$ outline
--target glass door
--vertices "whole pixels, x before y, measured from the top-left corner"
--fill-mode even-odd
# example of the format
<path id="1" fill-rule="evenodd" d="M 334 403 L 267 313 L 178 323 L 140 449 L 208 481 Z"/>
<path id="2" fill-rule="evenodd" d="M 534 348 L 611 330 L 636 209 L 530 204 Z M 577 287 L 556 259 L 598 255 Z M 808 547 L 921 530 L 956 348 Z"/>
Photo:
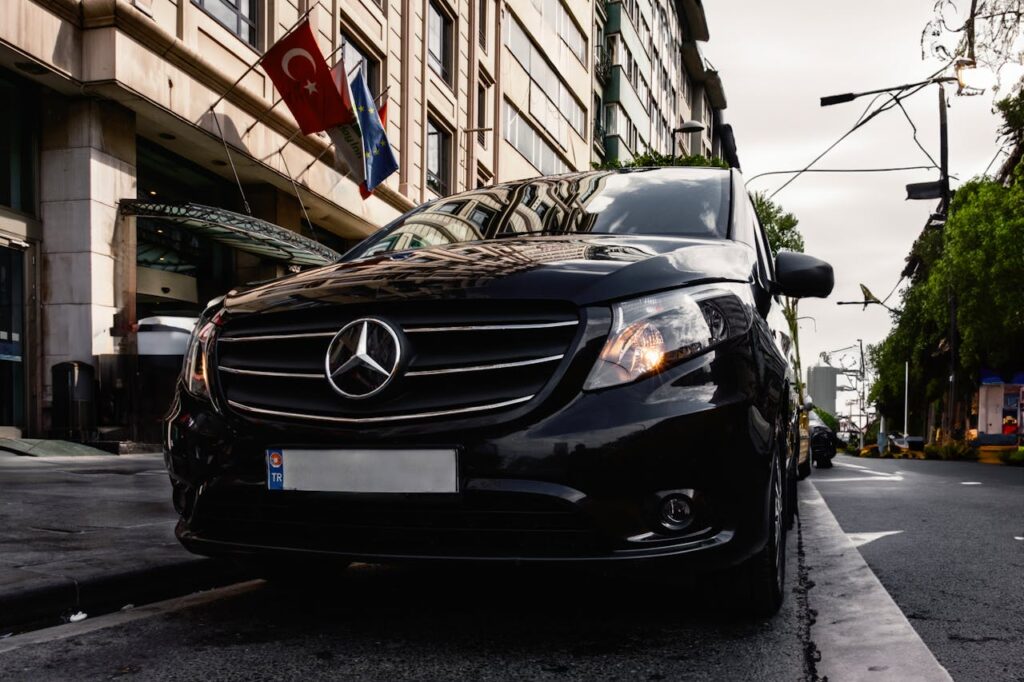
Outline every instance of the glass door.
<path id="1" fill-rule="evenodd" d="M 0 426 L 12 426 L 24 430 L 25 402 L 24 379 L 24 264 L 22 251 L 0 246 Z"/>

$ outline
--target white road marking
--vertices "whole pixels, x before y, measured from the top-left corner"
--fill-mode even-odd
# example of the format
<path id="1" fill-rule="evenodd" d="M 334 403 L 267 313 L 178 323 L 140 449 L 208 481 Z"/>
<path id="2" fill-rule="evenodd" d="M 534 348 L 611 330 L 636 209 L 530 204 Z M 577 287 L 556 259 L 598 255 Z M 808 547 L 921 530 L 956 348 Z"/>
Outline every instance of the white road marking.
<path id="1" fill-rule="evenodd" d="M 881 538 L 905 532 L 902 530 L 894 530 L 896 531 L 872 532 L 847 533 L 847 537 L 852 541 L 855 547 L 860 547 Z"/>
<path id="2" fill-rule="evenodd" d="M 973 481 L 964 481 L 966 482 L 961 482 L 961 485 L 972 485 L 970 486 L 977 485 L 982 485 L 982 483 L 981 482 Z"/>
<path id="3" fill-rule="evenodd" d="M 254 580 L 172 599 L 116 612 L 86 620 L 25 633 L 0 639 L 0 654 L 26 646 L 57 641 L 99 630 L 192 607 L 227 598 L 239 596 L 262 587 L 265 581 Z"/>
<path id="4" fill-rule="evenodd" d="M 839 466 L 859 469 L 871 471 L 868 467 L 861 465 L 843 462 L 834 462 L 835 465 Z"/>
<path id="5" fill-rule="evenodd" d="M 879 474 L 872 476 L 837 478 L 817 478 L 815 484 L 835 482 L 873 481 L 874 482 L 900 482 L 904 480 L 903 476 L 899 475 L 895 476 L 886 474 Z"/>
<path id="6" fill-rule="evenodd" d="M 1024 536 L 1014 536 L 1014 539 L 1018 541 L 1024 541 Z"/>
<path id="7" fill-rule="evenodd" d="M 953 682 L 948 673 L 938 662 L 853 544 L 848 534 L 844 533 L 827 505 L 807 504 L 809 500 L 822 499 L 817 487 L 823 478 L 801 487 L 799 503 L 800 531 L 814 568 L 814 587 L 807 592 L 809 606 L 818 612 L 810 634 L 822 655 L 816 669 L 821 679 L 866 681 L 889 680 Z"/>

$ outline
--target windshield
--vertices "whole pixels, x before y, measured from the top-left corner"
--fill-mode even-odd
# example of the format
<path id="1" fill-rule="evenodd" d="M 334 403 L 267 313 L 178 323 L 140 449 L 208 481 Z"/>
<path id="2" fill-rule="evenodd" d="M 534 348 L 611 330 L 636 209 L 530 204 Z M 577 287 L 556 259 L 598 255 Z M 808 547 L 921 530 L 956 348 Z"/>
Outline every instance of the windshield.
<path id="1" fill-rule="evenodd" d="M 723 169 L 682 167 L 616 171 L 601 171 L 536 179 L 524 183 L 506 184 L 470 191 L 444 198 L 410 212 L 353 250 L 346 259 L 376 254 L 459 242 L 512 237 L 525 234 L 558 234 L 573 233 L 657 235 L 711 238 L 725 238 L 728 234 L 730 174 Z"/>

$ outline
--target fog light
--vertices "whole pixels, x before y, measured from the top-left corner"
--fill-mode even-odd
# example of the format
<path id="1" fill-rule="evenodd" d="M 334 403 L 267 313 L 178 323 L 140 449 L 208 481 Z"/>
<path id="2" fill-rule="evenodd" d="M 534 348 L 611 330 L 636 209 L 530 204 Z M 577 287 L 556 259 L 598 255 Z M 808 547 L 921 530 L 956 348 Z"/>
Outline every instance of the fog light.
<path id="1" fill-rule="evenodd" d="M 677 531 L 686 527 L 691 521 L 693 517 L 693 512 L 691 502 L 688 498 L 682 495 L 672 495 L 663 499 L 659 521 L 662 526 L 668 530 L 673 531 Z"/>

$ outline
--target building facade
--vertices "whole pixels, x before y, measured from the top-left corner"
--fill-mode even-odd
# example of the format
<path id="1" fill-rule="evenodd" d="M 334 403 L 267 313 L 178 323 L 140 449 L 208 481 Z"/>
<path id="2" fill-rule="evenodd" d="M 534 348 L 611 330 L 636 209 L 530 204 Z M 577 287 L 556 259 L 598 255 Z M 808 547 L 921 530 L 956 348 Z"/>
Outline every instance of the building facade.
<path id="1" fill-rule="evenodd" d="M 731 145 L 731 156 L 735 159 L 735 147 L 730 133 L 722 134 L 725 95 L 719 75 L 703 57 L 698 43 L 709 39 L 708 25 L 700 0 L 615 0 L 602 5 L 595 15 L 595 35 L 604 41 L 595 52 L 595 127 L 605 135 L 595 135 L 595 161 L 628 161 L 649 149 L 660 154 L 697 155 L 724 157 L 723 143 Z M 700 132 L 675 132 L 683 123 L 694 121 L 704 126 Z"/>
<path id="2" fill-rule="evenodd" d="M 629 157 L 648 144 L 667 152 L 675 144 L 669 129 L 694 116 L 709 122 L 706 132 L 681 141 L 687 153 L 714 149 L 714 107 L 725 108 L 720 86 L 711 86 L 703 58 L 685 55 L 707 36 L 699 1 L 633 0 L 633 5 L 577 0 L 7 0 L 0 2 L 0 375 L 0 434 L 46 435 L 53 421 L 51 369 L 72 360 L 96 367 L 98 431 L 118 440 L 153 432 L 154 412 L 141 416 L 136 406 L 152 392 L 139 387 L 139 320 L 195 317 L 208 300 L 238 285 L 281 275 L 296 263 L 270 249 L 246 244 L 219 221 L 276 225 L 341 252 L 417 204 L 460 191 L 526 177 L 589 169 L 594 161 Z M 387 104 L 385 123 L 400 169 L 365 201 L 324 135 L 302 136 L 264 71 L 251 65 L 304 16 L 308 16 L 327 61 L 361 69 L 380 104 Z M 218 210 L 197 221 L 195 210 L 168 223 L 155 214 L 185 202 Z"/>
<path id="3" fill-rule="evenodd" d="M 838 377 L 845 372 L 841 369 L 825 365 L 807 367 L 807 387 L 806 394 L 810 396 L 816 406 L 832 414 L 837 415 L 837 405 Z"/>

